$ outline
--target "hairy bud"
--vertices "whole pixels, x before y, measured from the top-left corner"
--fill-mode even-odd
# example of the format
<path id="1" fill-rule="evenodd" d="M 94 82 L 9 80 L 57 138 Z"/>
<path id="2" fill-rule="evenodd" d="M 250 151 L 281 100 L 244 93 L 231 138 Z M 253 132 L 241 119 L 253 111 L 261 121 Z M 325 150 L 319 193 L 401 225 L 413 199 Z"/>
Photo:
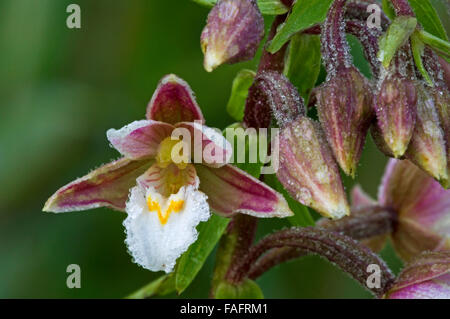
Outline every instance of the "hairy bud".
<path id="1" fill-rule="evenodd" d="M 416 118 L 416 113 L 417 95 L 414 83 L 399 73 L 395 72 L 386 76 L 382 83 L 379 91 L 374 100 L 374 106 L 377 118 L 377 125 L 383 138 L 385 143 L 394 157 L 398 158 L 404 155 L 412 137 L 414 130 Z"/>
<path id="2" fill-rule="evenodd" d="M 264 34 L 264 20 L 258 8 L 255 0 L 219 0 L 218 2 L 208 15 L 207 24 L 201 34 L 201 45 L 204 56 L 204 67 L 209 72 L 224 63 L 235 63 L 252 59 Z"/>
<path id="3" fill-rule="evenodd" d="M 317 105 L 319 118 L 335 157 L 340 166 L 346 174 L 354 177 L 356 170 L 370 125 L 373 117 L 371 88 L 368 81 L 354 66 L 347 68 L 340 68 L 333 77 L 316 90 Z"/>
<path id="4" fill-rule="evenodd" d="M 324 137 L 319 124 L 304 116 L 299 116 L 298 119 L 290 123 L 281 130 L 279 147 L 280 151 L 280 167 L 277 174 L 279 180 L 293 197 L 303 204 L 313 208 L 326 217 L 335 218 L 340 218 L 350 213 L 346 197 L 337 166 L 333 158 L 332 153 Z"/>
<path id="5" fill-rule="evenodd" d="M 446 145 L 444 139 L 444 133 L 440 125 L 439 117 L 434 100 L 426 90 L 422 84 L 419 83 L 416 85 L 418 96 L 416 126 L 409 146 L 406 152 L 406 157 L 433 177 L 443 185 L 448 184 Z"/>

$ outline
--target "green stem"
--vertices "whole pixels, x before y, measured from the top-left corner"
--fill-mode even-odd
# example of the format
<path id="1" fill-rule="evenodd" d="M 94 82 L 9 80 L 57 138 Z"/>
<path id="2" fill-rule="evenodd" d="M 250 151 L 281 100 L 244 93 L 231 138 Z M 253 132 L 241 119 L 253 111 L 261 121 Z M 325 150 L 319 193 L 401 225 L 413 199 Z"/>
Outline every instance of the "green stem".
<path id="1" fill-rule="evenodd" d="M 213 276 L 210 293 L 210 298 L 214 298 L 216 289 L 222 281 L 226 280 L 227 274 L 230 268 L 244 258 L 253 242 L 257 226 L 257 219 L 247 215 L 239 214 L 233 217 L 220 241 L 216 256 L 216 263 Z"/>

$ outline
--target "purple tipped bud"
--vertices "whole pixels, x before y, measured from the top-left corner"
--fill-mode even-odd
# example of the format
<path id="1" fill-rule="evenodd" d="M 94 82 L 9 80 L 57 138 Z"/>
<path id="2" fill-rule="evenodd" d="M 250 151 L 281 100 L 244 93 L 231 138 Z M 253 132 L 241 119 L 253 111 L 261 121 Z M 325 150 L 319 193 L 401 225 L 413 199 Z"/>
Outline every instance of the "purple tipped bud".
<path id="1" fill-rule="evenodd" d="M 201 45 L 204 56 L 204 67 L 209 72 L 224 63 L 235 63 L 252 59 L 264 34 L 264 21 L 255 0 L 219 0 L 218 2 L 208 15 L 207 24 L 201 34 Z"/>
<path id="2" fill-rule="evenodd" d="M 416 86 L 418 95 L 416 126 L 409 146 L 406 152 L 406 157 L 418 166 L 444 185 L 448 183 L 447 164 L 446 145 L 444 139 L 444 133 L 440 125 L 440 122 L 434 99 L 428 93 L 422 84 L 418 83 Z"/>
<path id="3" fill-rule="evenodd" d="M 326 141 L 319 124 L 304 116 L 299 116 L 296 120 L 290 123 L 281 130 L 279 146 L 280 154 L 280 167 L 277 173 L 278 179 L 292 196 L 304 205 L 309 206 L 316 210 L 324 216 L 337 219 L 349 214 L 350 212 L 338 168 L 333 158 L 332 153 Z"/>
<path id="4" fill-rule="evenodd" d="M 283 75 L 274 71 L 263 71 L 255 78 L 254 82 L 250 88 L 246 103 L 244 119 L 246 126 L 256 128 L 265 128 L 270 126 L 272 114 L 275 117 L 280 127 L 284 127 L 288 123 L 294 120 L 300 115 L 305 115 L 306 111 L 303 101 L 294 85 Z"/>
<path id="5" fill-rule="evenodd" d="M 377 118 L 377 126 L 379 127 L 381 135 L 386 145 L 394 157 L 398 158 L 404 155 L 412 137 L 414 130 L 416 118 L 416 113 L 417 95 L 414 83 L 396 72 L 386 76 L 382 83 L 379 91 L 377 95 L 374 99 L 374 106 Z"/>
<path id="6" fill-rule="evenodd" d="M 392 288 L 388 292 L 385 297 L 389 299 L 450 299 L 450 251 L 444 251 L 442 252 L 427 252 L 422 254 L 416 258 L 409 264 L 405 268 L 400 274 Z"/>
<path id="7" fill-rule="evenodd" d="M 347 68 L 341 68 L 337 71 L 335 76 L 332 77 L 320 87 L 316 90 L 317 105 L 319 117 L 327 139 L 334 153 L 335 158 L 345 173 L 354 177 L 365 141 L 366 135 L 373 117 L 371 88 L 368 81 L 354 66 Z"/>

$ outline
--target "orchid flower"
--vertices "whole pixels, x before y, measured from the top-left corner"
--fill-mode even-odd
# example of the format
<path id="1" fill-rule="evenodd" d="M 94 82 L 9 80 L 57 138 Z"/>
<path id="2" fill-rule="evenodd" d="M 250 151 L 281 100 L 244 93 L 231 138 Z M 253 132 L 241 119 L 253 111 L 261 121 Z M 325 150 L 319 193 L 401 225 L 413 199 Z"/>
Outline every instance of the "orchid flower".
<path id="1" fill-rule="evenodd" d="M 385 298 L 392 299 L 450 299 L 450 251 L 443 251 L 441 252 L 426 252 L 414 258 L 402 271 L 398 277 L 394 285 L 386 294 Z"/>
<path id="2" fill-rule="evenodd" d="M 387 166 L 379 189 L 378 200 L 378 205 L 392 211 L 396 217 L 395 227 L 391 237 L 395 250 L 402 258 L 407 261 L 425 251 L 440 251 L 450 249 L 450 190 L 445 189 L 429 175 L 407 160 L 399 160 L 391 159 Z M 359 186 L 352 191 L 352 208 L 355 209 L 377 204 L 365 194 Z M 379 236 L 375 241 L 371 241 L 370 248 L 374 245 L 380 250 L 387 236 Z"/>
<path id="3" fill-rule="evenodd" d="M 286 217 L 292 214 L 283 196 L 243 171 L 229 164 L 232 153 L 231 146 L 220 133 L 203 125 L 204 118 L 192 91 L 186 82 L 174 75 L 167 75 L 160 82 L 148 106 L 145 120 L 136 121 L 118 130 L 113 129 L 107 130 L 107 137 L 112 146 L 122 154 L 122 158 L 102 166 L 58 190 L 45 204 L 44 211 L 57 213 L 90 209 L 103 206 L 126 212 L 127 216 L 123 223 L 126 230 L 126 243 L 135 263 L 149 270 L 171 272 L 178 258 L 198 237 L 196 226 L 210 217 L 210 208 L 217 214 L 226 217 L 241 213 L 257 217 Z"/>

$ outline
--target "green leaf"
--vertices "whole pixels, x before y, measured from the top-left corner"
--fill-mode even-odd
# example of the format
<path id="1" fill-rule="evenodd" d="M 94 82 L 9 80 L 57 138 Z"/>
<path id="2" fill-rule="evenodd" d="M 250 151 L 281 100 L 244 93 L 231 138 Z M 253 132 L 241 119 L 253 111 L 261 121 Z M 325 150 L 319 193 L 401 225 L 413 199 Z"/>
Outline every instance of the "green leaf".
<path id="1" fill-rule="evenodd" d="M 285 67 L 284 73 L 297 88 L 300 94 L 305 99 L 305 105 L 307 105 L 311 91 L 314 87 L 319 76 L 321 64 L 321 45 L 319 36 L 315 35 L 308 35 L 299 33 L 293 36 L 290 42 L 288 57 Z"/>
<path id="2" fill-rule="evenodd" d="M 396 16 L 395 11 L 392 5 L 390 0 L 382 0 L 382 8 L 384 12 L 388 17 L 389 19 L 394 20 Z"/>
<path id="3" fill-rule="evenodd" d="M 162 276 L 125 298 L 128 299 L 141 299 L 148 298 L 156 296 L 162 296 L 166 295 L 175 291 L 175 277 L 174 273 Z"/>
<path id="4" fill-rule="evenodd" d="M 442 24 L 436 11 L 432 5 L 429 0 L 408 0 L 418 20 L 424 29 L 426 31 L 443 40 L 448 40 L 448 38 L 445 29 Z"/>
<path id="5" fill-rule="evenodd" d="M 310 226 L 314 226 L 315 223 L 310 213 L 308 208 L 292 198 L 277 178 L 275 174 L 270 175 L 264 175 L 264 182 L 283 195 L 287 202 L 290 208 L 294 212 L 294 216 L 287 218 L 292 225 L 295 226 L 305 227 Z"/>
<path id="6" fill-rule="evenodd" d="M 433 86 L 433 83 L 425 67 L 424 66 L 422 58 L 424 50 L 424 44 L 420 39 L 416 31 L 412 34 L 411 39 L 412 50 L 415 63 L 418 69 L 419 70 L 426 81 L 430 86 Z"/>
<path id="7" fill-rule="evenodd" d="M 218 287 L 215 293 L 215 298 L 218 299 L 264 299 L 263 293 L 258 285 L 253 281 L 247 278 L 244 282 L 238 285 L 234 285 L 226 282 L 221 282 Z"/>
<path id="8" fill-rule="evenodd" d="M 257 0 L 257 3 L 260 10 L 263 15 L 278 15 L 286 13 L 289 9 L 279 0 Z M 204 6 L 211 7 L 215 5 L 217 1 L 218 0 L 192 0 L 195 2 L 199 4 Z"/>
<path id="9" fill-rule="evenodd" d="M 280 15 L 286 13 L 289 9 L 279 0 L 258 0 L 257 2 L 260 10 L 263 15 Z"/>
<path id="10" fill-rule="evenodd" d="M 333 0 L 297 0 L 293 7 L 291 12 L 286 21 L 281 27 L 271 42 L 267 50 L 271 53 L 275 53 L 277 51 L 296 33 L 304 30 L 316 24 L 321 23 L 325 20 L 327 12 Z"/>
<path id="11" fill-rule="evenodd" d="M 197 228 L 199 235 L 197 241 L 191 245 L 187 252 L 184 253 L 180 259 L 177 265 L 175 285 L 178 294 L 181 294 L 191 283 L 204 264 L 207 258 L 210 254 L 219 240 L 230 220 L 213 214 L 212 214 L 211 218 L 206 222 L 200 224 Z"/>
<path id="12" fill-rule="evenodd" d="M 233 81 L 232 85 L 231 94 L 227 106 L 227 111 L 235 120 L 239 122 L 243 120 L 244 114 L 245 105 L 248 94 L 248 90 L 252 84 L 256 73 L 250 70 L 244 69 L 238 73 Z"/>
<path id="13" fill-rule="evenodd" d="M 385 68 L 388 68 L 392 59 L 395 55 L 398 49 L 404 45 L 416 28 L 417 24 L 417 19 L 412 17 L 399 16 L 392 22 L 387 31 L 386 34 L 381 37 L 379 41 L 379 47 L 378 58 L 382 63 Z"/>
<path id="14" fill-rule="evenodd" d="M 450 43 L 447 41 L 441 39 L 423 30 L 419 30 L 417 34 L 420 40 L 424 43 L 428 45 L 435 50 L 435 52 L 445 59 L 446 61 L 450 63 Z"/>
<path id="15" fill-rule="evenodd" d="M 201 5 L 209 7 L 213 7 L 217 1 L 218 0 L 191 0 L 194 2 Z"/>

